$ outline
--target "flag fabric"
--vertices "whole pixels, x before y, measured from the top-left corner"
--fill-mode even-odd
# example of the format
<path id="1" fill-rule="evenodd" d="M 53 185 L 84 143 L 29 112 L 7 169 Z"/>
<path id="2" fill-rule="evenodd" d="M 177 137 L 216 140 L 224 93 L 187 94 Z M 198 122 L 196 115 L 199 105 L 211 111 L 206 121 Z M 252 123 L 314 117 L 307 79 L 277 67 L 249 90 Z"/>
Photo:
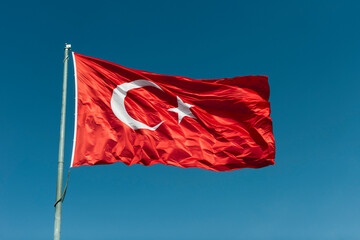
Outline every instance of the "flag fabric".
<path id="1" fill-rule="evenodd" d="M 76 114 L 74 144 L 71 166 L 110 164 L 120 161 L 128 165 L 141 164 L 148 166 L 159 163 L 186 168 L 193 167 L 217 171 L 226 171 L 244 168 L 259 168 L 274 164 L 275 146 L 270 115 L 269 90 L 268 78 L 264 76 L 251 76 L 217 79 L 196 80 L 184 77 L 157 74 L 128 68 L 106 61 L 82 55 L 73 52 L 76 84 Z"/>

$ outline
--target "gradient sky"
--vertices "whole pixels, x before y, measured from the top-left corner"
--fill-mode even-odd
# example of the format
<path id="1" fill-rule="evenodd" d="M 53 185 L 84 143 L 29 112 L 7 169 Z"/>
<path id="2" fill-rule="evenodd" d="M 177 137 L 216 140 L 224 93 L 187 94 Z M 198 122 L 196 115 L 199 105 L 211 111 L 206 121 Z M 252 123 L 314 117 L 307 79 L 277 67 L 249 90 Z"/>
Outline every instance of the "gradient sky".
<path id="1" fill-rule="evenodd" d="M 260 169 L 246 169 L 220 173 L 201 169 L 185 169 L 162 165 L 148 167 L 137 165 L 129 167 L 122 163 L 100 166 L 72 168 L 67 197 L 63 205 L 62 239 L 75 240 L 109 239 L 144 240 L 244 240 L 360 239 L 360 157 L 359 125 L 360 51 L 360 1 L 215 1 L 5 1 L 0 8 L 1 31 L 0 144 L 0 239 L 18 240 L 31 239 L 37 240 L 52 239 L 53 231 L 61 100 L 64 42 L 70 42 L 75 52 L 110 61 L 132 68 L 163 74 L 186 76 L 193 78 L 218 78 L 248 75 L 268 75 L 271 89 L 272 114 L 277 151 L 276 165 Z M 70 163 L 74 118 L 74 81 L 72 64 L 70 62 L 65 149 L 65 177 Z"/>

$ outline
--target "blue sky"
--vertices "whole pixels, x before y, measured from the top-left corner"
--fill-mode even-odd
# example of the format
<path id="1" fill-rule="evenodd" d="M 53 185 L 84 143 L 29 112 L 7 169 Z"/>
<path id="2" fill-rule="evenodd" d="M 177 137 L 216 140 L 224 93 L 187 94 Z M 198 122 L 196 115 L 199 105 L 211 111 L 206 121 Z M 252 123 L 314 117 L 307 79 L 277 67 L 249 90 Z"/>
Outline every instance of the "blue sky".
<path id="1" fill-rule="evenodd" d="M 360 55 L 360 1 L 76 1 L 6 2 L 0 7 L 1 36 L 0 141 L 0 239 L 51 239 L 53 234 L 54 209 L 62 84 L 63 55 L 64 42 L 71 43 L 75 52 L 110 61 L 132 68 L 158 73 L 196 78 L 217 78 L 247 75 L 268 75 L 271 89 L 272 114 L 277 151 L 276 165 L 260 169 L 246 169 L 221 173 L 198 169 L 184 169 L 161 165 L 147 167 L 136 165 L 129 167 L 121 163 L 106 166 L 80 167 L 72 169 L 68 192 L 63 206 L 62 239 L 192 240 L 245 239 L 249 240 L 276 239 L 360 239 L 360 203 L 359 119 Z M 70 162 L 74 115 L 74 87 L 73 69 L 70 63 L 65 148 L 65 175 Z"/>

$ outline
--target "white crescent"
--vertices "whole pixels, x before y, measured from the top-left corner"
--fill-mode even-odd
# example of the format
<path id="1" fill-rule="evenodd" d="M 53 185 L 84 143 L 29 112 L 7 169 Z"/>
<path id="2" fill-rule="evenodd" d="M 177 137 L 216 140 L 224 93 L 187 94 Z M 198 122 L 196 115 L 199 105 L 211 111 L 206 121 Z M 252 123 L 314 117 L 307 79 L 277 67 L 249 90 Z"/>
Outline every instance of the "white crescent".
<path id="1" fill-rule="evenodd" d="M 135 89 L 147 86 L 155 87 L 163 91 L 159 86 L 154 83 L 150 81 L 140 79 L 142 80 L 137 80 L 119 85 L 113 90 L 111 101 L 111 106 L 112 110 L 117 118 L 124 123 L 134 130 L 141 129 L 146 129 L 154 131 L 161 125 L 164 121 L 163 121 L 155 126 L 151 127 L 141 122 L 136 120 L 130 116 L 126 110 L 125 105 L 125 98 L 129 90 Z"/>

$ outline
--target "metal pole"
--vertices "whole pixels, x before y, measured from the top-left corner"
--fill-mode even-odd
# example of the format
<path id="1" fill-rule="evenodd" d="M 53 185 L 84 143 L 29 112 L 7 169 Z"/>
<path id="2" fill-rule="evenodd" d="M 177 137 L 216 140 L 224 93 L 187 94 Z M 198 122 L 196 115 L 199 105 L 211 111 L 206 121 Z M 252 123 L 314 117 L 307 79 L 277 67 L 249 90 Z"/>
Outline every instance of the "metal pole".
<path id="1" fill-rule="evenodd" d="M 67 77 L 68 67 L 69 51 L 71 48 L 71 44 L 65 44 L 65 52 L 64 63 L 63 80 L 62 103 L 61 114 L 60 137 L 59 145 L 58 162 L 58 172 L 57 181 L 56 198 L 57 202 L 62 196 L 63 171 L 64 155 L 64 150 L 65 128 L 65 119 L 66 109 Z M 61 216 L 62 201 L 59 201 L 55 206 L 55 210 L 54 233 L 54 240 L 60 240 Z"/>

